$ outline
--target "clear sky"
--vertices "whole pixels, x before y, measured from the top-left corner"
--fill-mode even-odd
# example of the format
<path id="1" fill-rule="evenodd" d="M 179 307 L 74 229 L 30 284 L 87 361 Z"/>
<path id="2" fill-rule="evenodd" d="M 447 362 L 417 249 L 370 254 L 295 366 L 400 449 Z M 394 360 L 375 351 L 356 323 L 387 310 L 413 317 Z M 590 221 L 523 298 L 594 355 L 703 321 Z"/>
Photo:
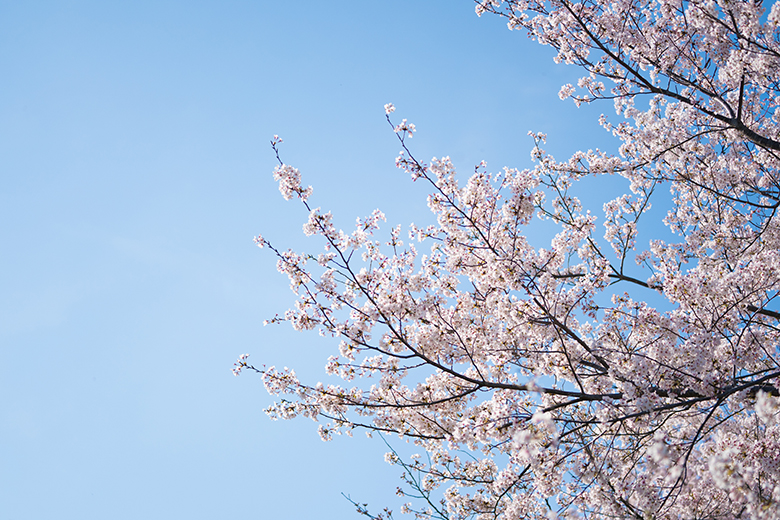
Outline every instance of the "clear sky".
<path id="1" fill-rule="evenodd" d="M 270 175 L 276 161 L 268 142 L 275 133 L 283 137 L 283 160 L 301 169 L 305 183 L 314 185 L 313 205 L 334 210 L 337 225 L 347 227 L 379 206 L 387 215 L 389 225 L 426 222 L 425 192 L 393 166 L 399 146 L 384 118 L 383 104 L 393 102 L 398 116 L 416 124 L 418 133 L 410 142 L 418 158 L 450 155 L 465 177 L 483 158 L 491 169 L 530 166 L 530 130 L 549 133 L 549 150 L 562 159 L 577 149 L 615 145 L 595 120 L 608 106 L 580 109 L 556 97 L 561 84 L 576 80 L 576 71 L 552 63 L 552 54 L 493 17 L 476 17 L 472 0 L 214 1 L 0 1 L 0 476 L 0 519 L 70 519 L 357 518 L 341 492 L 377 507 L 393 502 L 399 471 L 383 462 L 384 444 L 359 436 L 322 443 L 312 421 L 272 422 L 261 412 L 270 402 L 257 376 L 233 377 L 230 370 L 237 355 L 247 352 L 252 362 L 292 366 L 308 381 L 321 380 L 334 342 L 292 331 L 288 326 L 262 327 L 262 321 L 286 310 L 293 298 L 269 251 L 256 248 L 251 239 L 260 232 L 280 248 L 315 248 L 300 232 L 306 216 L 298 204 L 283 201 Z"/>

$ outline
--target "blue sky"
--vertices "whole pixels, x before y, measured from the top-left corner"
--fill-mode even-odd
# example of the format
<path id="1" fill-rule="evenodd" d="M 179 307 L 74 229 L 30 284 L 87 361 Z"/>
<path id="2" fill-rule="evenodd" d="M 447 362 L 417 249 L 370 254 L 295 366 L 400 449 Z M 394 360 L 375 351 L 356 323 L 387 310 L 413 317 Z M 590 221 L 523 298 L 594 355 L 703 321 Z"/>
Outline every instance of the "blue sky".
<path id="1" fill-rule="evenodd" d="M 0 519 L 357 518 L 340 492 L 377 506 L 393 502 L 398 471 L 382 461 L 385 445 L 359 436 L 322 443 L 312 421 L 272 422 L 261 412 L 270 402 L 257 376 L 231 376 L 232 363 L 240 353 L 251 353 L 251 362 L 292 366 L 307 380 L 320 380 L 334 343 L 281 326 L 263 328 L 262 321 L 284 311 L 294 301 L 269 252 L 255 247 L 251 238 L 260 232 L 278 247 L 315 248 L 300 232 L 306 217 L 300 206 L 282 199 L 271 177 L 275 159 L 268 142 L 275 133 L 283 137 L 282 159 L 301 169 L 305 183 L 314 185 L 313 205 L 334 210 L 337 224 L 347 227 L 379 206 L 388 216 L 388 225 L 426 222 L 425 191 L 393 166 L 399 146 L 384 118 L 383 105 L 390 102 L 419 129 L 411 144 L 418 158 L 449 155 L 465 176 L 483 158 L 491 169 L 529 166 L 530 130 L 549 133 L 549 150 L 562 159 L 575 150 L 616 145 L 595 121 L 609 106 L 578 109 L 557 99 L 559 85 L 576 80 L 576 71 L 552 64 L 552 53 L 493 17 L 476 17 L 471 0 L 180 2 L 162 0 L 151 2 L 0 2 L 0 243 Z"/>

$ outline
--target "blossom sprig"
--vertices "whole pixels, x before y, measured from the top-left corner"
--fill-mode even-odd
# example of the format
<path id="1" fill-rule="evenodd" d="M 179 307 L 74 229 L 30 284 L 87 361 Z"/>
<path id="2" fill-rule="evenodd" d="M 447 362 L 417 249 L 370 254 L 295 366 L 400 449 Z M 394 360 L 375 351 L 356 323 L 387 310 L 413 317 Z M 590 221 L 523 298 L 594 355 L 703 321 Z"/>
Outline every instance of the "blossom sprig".
<path id="1" fill-rule="evenodd" d="M 271 144 L 273 150 L 279 163 L 274 170 L 274 178 L 279 184 L 279 190 L 285 200 L 289 200 L 294 197 L 298 197 L 305 202 L 312 193 L 314 189 L 310 186 L 304 188 L 301 184 L 301 175 L 298 169 L 286 164 L 281 160 L 278 145 L 284 141 L 278 135 L 274 135 Z"/>
<path id="2" fill-rule="evenodd" d="M 410 123 L 404 118 L 401 123 L 395 126 L 394 130 L 397 134 L 401 134 L 407 136 L 411 138 L 416 130 L 415 124 Z"/>
<path id="3" fill-rule="evenodd" d="M 239 376 L 242 369 L 249 366 L 246 361 L 250 354 L 241 354 L 238 359 L 234 364 L 234 368 L 232 370 L 233 376 Z"/>

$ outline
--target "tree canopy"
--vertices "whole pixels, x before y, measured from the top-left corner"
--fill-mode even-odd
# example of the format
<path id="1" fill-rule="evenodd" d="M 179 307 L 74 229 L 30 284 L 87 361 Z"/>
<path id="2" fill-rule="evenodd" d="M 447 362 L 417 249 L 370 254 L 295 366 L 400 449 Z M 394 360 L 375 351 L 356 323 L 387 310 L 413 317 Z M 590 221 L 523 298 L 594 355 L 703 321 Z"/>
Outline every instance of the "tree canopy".
<path id="1" fill-rule="evenodd" d="M 312 189 L 302 184 L 300 172 L 280 159 L 278 137 L 271 143 L 280 161 L 274 173 L 285 199 L 298 199 L 310 214 L 303 230 L 324 240 L 324 250 L 316 255 L 280 249 L 261 236 L 256 243 L 272 251 L 297 296 L 296 307 L 271 321 L 287 321 L 300 330 L 318 329 L 342 340 L 326 368 L 344 381 L 343 385 L 301 382 L 292 370 L 256 367 L 243 355 L 234 368 L 259 371 L 267 390 L 281 399 L 266 411 L 274 418 L 305 416 L 319 421 L 322 438 L 356 429 L 395 434 L 416 444 L 425 456 L 406 459 L 394 452 L 387 458 L 406 470 L 410 503 L 404 508 L 422 518 L 627 518 L 722 519 L 780 517 L 780 304 L 780 225 L 776 216 L 780 202 L 780 1 L 769 7 L 758 1 L 484 0 L 475 11 L 505 17 L 509 27 L 557 50 L 556 60 L 582 69 L 578 86 L 564 85 L 559 94 L 579 104 L 612 100 L 617 116 L 599 120 L 620 142 L 619 155 L 587 150 L 559 162 L 544 151 L 545 135 L 533 133 L 535 168 L 490 172 L 482 163 L 468 179 L 459 178 L 449 158 L 417 159 L 409 142 L 415 125 L 394 119 L 395 106 L 385 105 L 386 115 L 403 149 L 395 162 L 417 182 L 427 183 L 436 225 L 410 229 L 408 240 L 396 226 L 382 239 L 377 232 L 385 216 L 377 210 L 348 233 L 335 228 L 331 214 L 308 205 Z M 599 208 L 585 208 L 575 194 L 582 178 L 606 175 L 626 178 L 628 190 Z M 558 228 L 548 247 L 532 247 L 526 230 L 540 220 L 552 221 Z M 655 200 L 669 210 L 662 222 L 643 223 L 653 239 L 640 241 L 638 224 Z M 661 240 L 651 235 L 662 225 L 673 239 Z"/>

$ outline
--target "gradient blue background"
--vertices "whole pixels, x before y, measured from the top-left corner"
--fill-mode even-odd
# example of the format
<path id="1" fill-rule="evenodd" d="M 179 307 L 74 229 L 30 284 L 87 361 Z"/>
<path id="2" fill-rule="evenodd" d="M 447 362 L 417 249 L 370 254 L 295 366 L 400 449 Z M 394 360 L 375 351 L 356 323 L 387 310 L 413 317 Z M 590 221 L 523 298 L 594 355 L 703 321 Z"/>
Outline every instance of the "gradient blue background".
<path id="1" fill-rule="evenodd" d="M 399 144 L 384 118 L 383 104 L 394 102 L 397 119 L 408 118 L 419 130 L 410 143 L 419 158 L 450 155 L 465 177 L 482 158 L 491 169 L 529 166 L 530 130 L 549 133 L 549 150 L 562 159 L 575 150 L 616 145 L 595 121 L 608 105 L 579 109 L 556 97 L 560 84 L 576 81 L 576 70 L 553 64 L 551 50 L 535 44 L 494 17 L 476 17 L 471 0 L 309 1 L 0 2 L 0 485 L 0 519 L 357 518 L 341 491 L 375 507 L 397 503 L 398 470 L 382 462 L 385 445 L 360 435 L 322 443 L 311 421 L 271 422 L 261 411 L 271 402 L 257 376 L 233 377 L 230 370 L 239 353 L 251 353 L 251 362 L 292 366 L 308 381 L 321 380 L 335 342 L 292 331 L 288 326 L 262 327 L 262 321 L 284 311 L 294 300 L 269 251 L 256 248 L 251 239 L 260 232 L 280 248 L 317 248 L 300 233 L 306 215 L 298 204 L 283 201 L 271 176 L 276 159 L 268 143 L 273 134 L 283 136 L 282 159 L 302 170 L 305 183 L 314 185 L 313 205 L 334 210 L 337 224 L 346 228 L 379 206 L 388 216 L 388 225 L 427 222 L 426 191 L 393 167 Z"/>

